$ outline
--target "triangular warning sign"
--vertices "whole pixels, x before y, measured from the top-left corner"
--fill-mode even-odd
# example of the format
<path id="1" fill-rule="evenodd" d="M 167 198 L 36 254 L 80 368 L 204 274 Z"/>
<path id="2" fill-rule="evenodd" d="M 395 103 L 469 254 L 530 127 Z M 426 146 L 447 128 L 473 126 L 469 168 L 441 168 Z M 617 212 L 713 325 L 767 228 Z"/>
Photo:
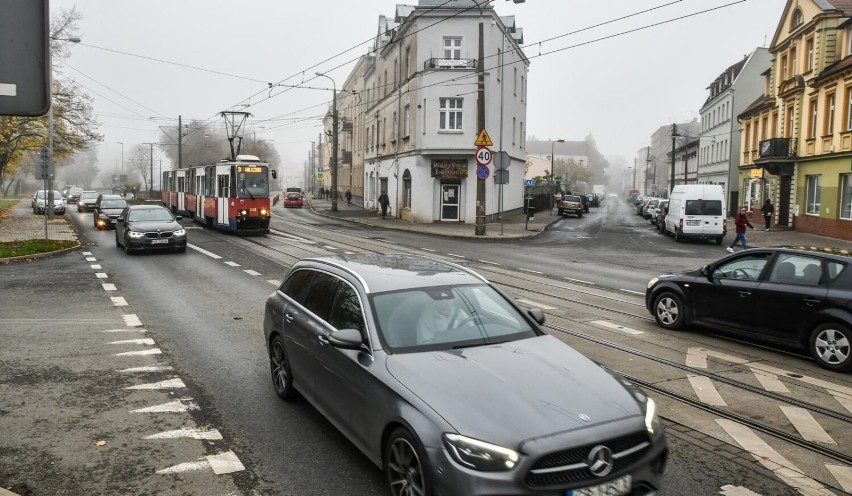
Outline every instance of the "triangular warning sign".
<path id="1" fill-rule="evenodd" d="M 485 129 L 483 128 L 480 132 L 475 142 L 475 146 L 493 146 L 493 142 Z"/>

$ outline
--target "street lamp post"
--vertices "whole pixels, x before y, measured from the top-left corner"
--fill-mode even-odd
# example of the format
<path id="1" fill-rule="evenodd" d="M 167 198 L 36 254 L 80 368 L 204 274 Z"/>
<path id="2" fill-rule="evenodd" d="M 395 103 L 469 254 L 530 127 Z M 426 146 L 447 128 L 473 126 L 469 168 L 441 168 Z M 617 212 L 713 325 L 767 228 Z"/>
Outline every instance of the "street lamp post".
<path id="1" fill-rule="evenodd" d="M 317 76 L 325 77 L 332 81 L 333 87 L 332 116 L 332 146 L 331 173 L 331 211 L 335 212 L 338 210 L 337 199 L 337 191 L 338 179 L 337 175 L 338 155 L 338 123 L 336 99 L 336 83 L 333 78 L 323 73 L 315 72 Z"/>
<path id="2" fill-rule="evenodd" d="M 551 198 L 548 203 L 553 200 L 555 193 L 555 187 L 554 164 L 554 149 L 555 143 L 563 143 L 566 141 L 563 139 L 559 139 L 555 141 L 551 141 L 551 163 L 550 178 L 552 185 L 552 189 L 551 187 L 552 193 Z M 550 213 L 552 216 L 552 206 L 550 209 Z"/>
<path id="3" fill-rule="evenodd" d="M 119 179 L 119 182 L 121 182 L 124 175 L 124 156 L 123 149 L 124 143 L 122 142 L 116 142 L 116 143 L 121 145 L 121 167 Z"/>

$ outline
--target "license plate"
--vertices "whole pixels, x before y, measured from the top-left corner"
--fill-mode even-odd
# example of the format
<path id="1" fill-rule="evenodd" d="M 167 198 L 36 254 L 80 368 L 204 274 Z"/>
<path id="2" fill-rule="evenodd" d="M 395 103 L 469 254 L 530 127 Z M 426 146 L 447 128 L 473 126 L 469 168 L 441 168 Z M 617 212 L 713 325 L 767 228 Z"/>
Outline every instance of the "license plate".
<path id="1" fill-rule="evenodd" d="M 686 226 L 700 226 L 701 222 L 697 220 L 688 220 L 686 224 L 688 225 Z"/>
<path id="2" fill-rule="evenodd" d="M 153 239 L 155 240 L 151 240 L 151 244 L 168 244 L 169 240 L 167 239 Z"/>
<path id="3" fill-rule="evenodd" d="M 631 485 L 632 479 L 630 473 L 617 479 L 595 486 L 587 488 L 571 490 L 567 491 L 566 496 L 621 496 L 629 493 L 631 489 Z"/>

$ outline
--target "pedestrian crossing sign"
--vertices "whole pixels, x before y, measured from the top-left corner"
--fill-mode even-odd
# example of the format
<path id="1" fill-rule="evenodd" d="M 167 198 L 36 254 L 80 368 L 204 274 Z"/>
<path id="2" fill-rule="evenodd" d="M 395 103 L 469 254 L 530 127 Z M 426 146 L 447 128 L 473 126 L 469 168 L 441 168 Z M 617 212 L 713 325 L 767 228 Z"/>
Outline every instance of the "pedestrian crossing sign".
<path id="1" fill-rule="evenodd" d="M 483 128 L 479 133 L 474 145 L 478 147 L 489 146 L 493 146 L 493 143 L 485 128 Z"/>

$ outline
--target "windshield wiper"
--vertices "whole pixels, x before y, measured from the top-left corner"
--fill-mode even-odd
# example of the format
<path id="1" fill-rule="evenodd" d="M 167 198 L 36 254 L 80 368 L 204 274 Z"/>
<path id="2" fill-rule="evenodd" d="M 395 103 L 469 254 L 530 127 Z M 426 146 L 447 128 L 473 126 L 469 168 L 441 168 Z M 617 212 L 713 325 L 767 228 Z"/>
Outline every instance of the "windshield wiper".
<path id="1" fill-rule="evenodd" d="M 484 346 L 498 344 L 502 344 L 507 342 L 510 340 L 504 340 L 502 341 L 486 341 L 486 342 L 466 344 L 453 346 L 452 350 L 453 349 L 460 349 Z"/>
<path id="2" fill-rule="evenodd" d="M 249 194 L 250 198 L 254 200 L 255 198 L 253 194 L 251 192 L 247 187 L 244 181 L 241 185 L 241 189 Z"/>

